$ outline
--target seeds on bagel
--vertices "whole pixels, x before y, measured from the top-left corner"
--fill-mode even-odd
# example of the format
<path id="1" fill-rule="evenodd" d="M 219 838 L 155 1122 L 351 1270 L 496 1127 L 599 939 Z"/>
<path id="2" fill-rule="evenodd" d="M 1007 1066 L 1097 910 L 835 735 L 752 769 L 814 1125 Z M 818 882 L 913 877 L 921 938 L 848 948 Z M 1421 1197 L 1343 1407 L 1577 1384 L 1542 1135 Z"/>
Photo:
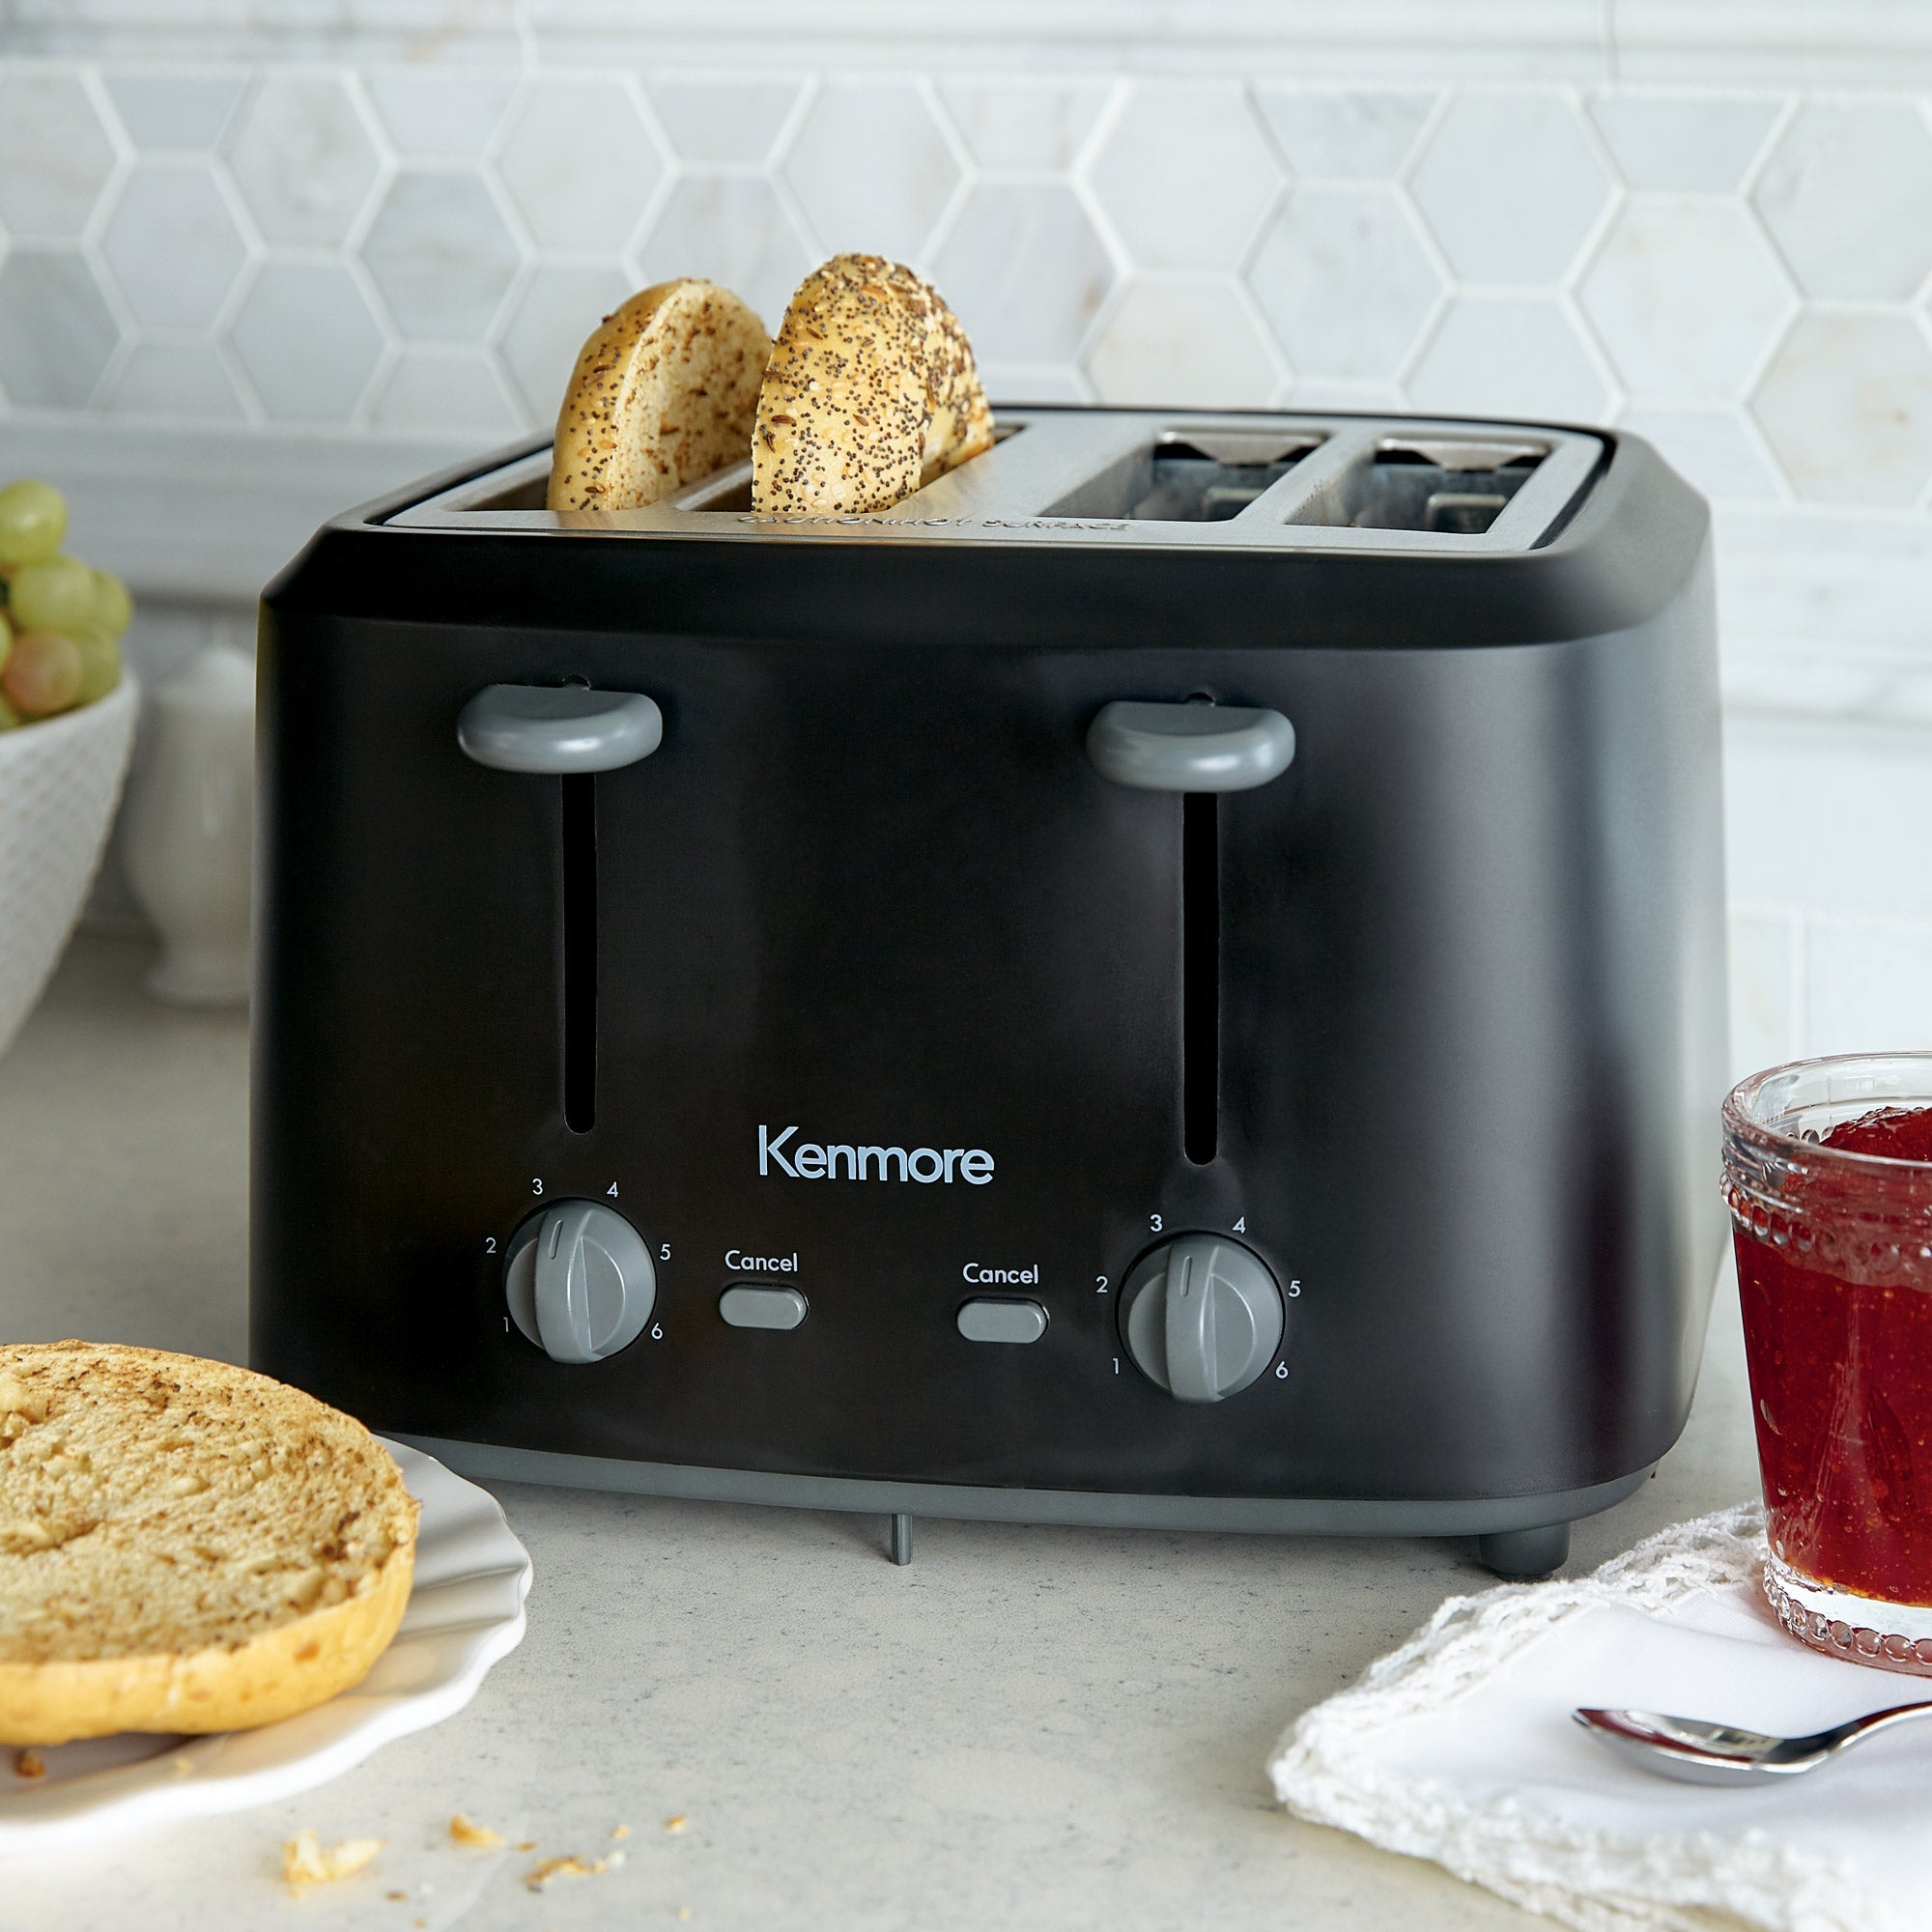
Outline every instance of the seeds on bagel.
<path id="1" fill-rule="evenodd" d="M 759 514 L 852 514 L 888 508 L 951 468 L 992 445 L 992 420 L 964 329 L 931 285 L 902 266 L 873 255 L 836 256 L 809 274 L 787 308 L 759 396 L 753 448 L 753 506 Z"/>
<path id="2" fill-rule="evenodd" d="M 582 349 L 558 413 L 547 501 L 553 511 L 640 508 L 746 457 L 760 385 L 772 344 L 756 315 L 733 293 L 706 280 L 684 278 L 644 289 L 604 319 Z"/>

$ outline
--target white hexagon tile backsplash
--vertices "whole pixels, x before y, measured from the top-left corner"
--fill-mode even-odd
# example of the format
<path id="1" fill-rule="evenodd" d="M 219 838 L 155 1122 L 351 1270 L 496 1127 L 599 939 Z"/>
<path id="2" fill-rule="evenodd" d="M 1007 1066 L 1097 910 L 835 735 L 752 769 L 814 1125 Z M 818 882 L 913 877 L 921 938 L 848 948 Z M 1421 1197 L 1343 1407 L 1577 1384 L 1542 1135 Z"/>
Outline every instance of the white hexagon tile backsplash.
<path id="1" fill-rule="evenodd" d="M 1926 512 L 1932 501 L 1932 120 L 1916 95 L 1547 85 L 1417 86 L 1064 75 L 527 69 L 488 63 L 183 65 L 29 61 L 0 69 L 0 412 L 30 421 L 99 416 L 125 423 L 488 441 L 547 421 L 576 348 L 597 314 L 639 281 L 701 271 L 739 287 L 775 327 L 788 291 L 816 256 L 860 246 L 898 255 L 934 273 L 964 315 L 998 392 L 1016 399 L 1387 405 L 1639 423 L 1717 500 Z"/>
<path id="2" fill-rule="evenodd" d="M 1652 439 L 1721 509 L 1738 1065 L 1924 1034 L 1932 1019 L 1932 896 L 1904 895 L 1883 847 L 1858 813 L 1875 784 L 1905 825 L 1932 810 L 1932 760 L 1899 725 L 1932 712 L 1932 96 L 1875 68 L 1856 89 L 1785 66 L 1746 86 L 1515 79 L 1410 79 L 1331 48 L 1307 78 L 1216 74 L 1205 53 L 1157 72 L 961 65 L 906 42 L 908 66 L 852 42 L 849 72 L 759 58 L 652 67 L 620 36 L 600 62 L 554 63 L 537 42 L 420 50 L 289 59 L 269 33 L 230 35 L 216 58 L 150 55 L 156 40 L 72 31 L 66 57 L 0 62 L 0 432 L 40 452 L 96 441 L 96 477 L 170 474 L 170 451 L 202 450 L 201 486 L 242 473 L 211 527 L 242 514 L 243 490 L 286 488 L 299 526 L 438 451 L 485 448 L 548 425 L 578 347 L 596 318 L 643 282 L 693 271 L 737 287 L 774 327 L 805 269 L 834 249 L 882 250 L 930 271 L 968 323 L 996 399 L 1407 409 L 1620 422 Z M 151 599 L 140 621 L 158 674 L 208 621 Z M 1790 720 L 1881 719 L 1870 739 L 1817 736 L 1800 758 Z"/>

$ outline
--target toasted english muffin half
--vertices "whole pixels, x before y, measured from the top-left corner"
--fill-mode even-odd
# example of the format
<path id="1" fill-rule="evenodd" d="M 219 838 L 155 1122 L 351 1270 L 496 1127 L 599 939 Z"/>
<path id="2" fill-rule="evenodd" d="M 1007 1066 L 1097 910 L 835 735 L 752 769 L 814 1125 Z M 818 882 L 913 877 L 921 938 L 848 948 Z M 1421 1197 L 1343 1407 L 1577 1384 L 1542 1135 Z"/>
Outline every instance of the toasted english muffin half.
<path id="1" fill-rule="evenodd" d="M 746 457 L 771 341 L 760 320 L 739 297 L 712 282 L 685 277 L 642 290 L 603 320 L 582 349 L 558 413 L 547 500 L 551 510 L 626 509 L 650 504 Z"/>
<path id="2" fill-rule="evenodd" d="M 418 1508 L 388 1451 L 359 1423 L 302 1392 L 228 1364 L 136 1348 L 73 1342 L 0 1346 L 0 1744 L 48 1745 L 122 1731 L 201 1733 L 260 1726 L 305 1711 L 362 1680 L 393 1636 L 411 1594 Z"/>
<path id="3" fill-rule="evenodd" d="M 753 507 L 763 514 L 847 514 L 886 508 L 993 443 L 992 418 L 964 328 L 932 286 L 904 266 L 871 255 L 842 255 L 829 260 L 806 278 L 788 306 L 758 401 L 753 450 Z"/>

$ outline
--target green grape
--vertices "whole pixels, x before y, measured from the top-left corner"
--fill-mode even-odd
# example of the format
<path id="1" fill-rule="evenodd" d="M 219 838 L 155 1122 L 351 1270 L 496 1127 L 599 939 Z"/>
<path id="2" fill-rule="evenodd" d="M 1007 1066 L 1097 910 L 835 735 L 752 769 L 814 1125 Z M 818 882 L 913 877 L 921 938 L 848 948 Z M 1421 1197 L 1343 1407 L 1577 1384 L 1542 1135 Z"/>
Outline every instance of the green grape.
<path id="1" fill-rule="evenodd" d="M 78 705 L 90 704 L 113 690 L 120 680 L 122 665 L 119 645 L 114 639 L 92 636 L 74 640 L 80 653 L 82 669 L 79 689 L 74 702 Z"/>
<path id="2" fill-rule="evenodd" d="M 92 571 L 77 559 L 70 556 L 59 556 L 21 565 L 14 573 L 10 587 L 10 609 L 14 622 L 24 631 L 55 631 L 66 634 L 90 628 L 95 612 L 95 589 Z"/>
<path id="3" fill-rule="evenodd" d="M 24 722 L 19 714 L 6 699 L 4 696 L 0 696 L 0 732 L 17 727 Z"/>
<path id="4" fill-rule="evenodd" d="M 17 637 L 4 671 L 0 673 L 0 695 L 19 712 L 33 716 L 46 716 L 66 709 L 73 703 L 81 686 L 83 671 L 81 650 L 71 639 L 49 631 L 26 631 Z"/>
<path id="5" fill-rule="evenodd" d="M 90 625 L 92 631 L 111 640 L 119 639 L 126 631 L 131 619 L 132 603 L 125 584 L 112 574 L 96 569 L 91 573 L 94 586 L 94 603 Z"/>
<path id="6" fill-rule="evenodd" d="M 0 488 L 0 565 L 28 563 L 49 558 L 57 553 L 67 528 L 69 509 L 59 490 L 43 482 L 22 479 Z"/>

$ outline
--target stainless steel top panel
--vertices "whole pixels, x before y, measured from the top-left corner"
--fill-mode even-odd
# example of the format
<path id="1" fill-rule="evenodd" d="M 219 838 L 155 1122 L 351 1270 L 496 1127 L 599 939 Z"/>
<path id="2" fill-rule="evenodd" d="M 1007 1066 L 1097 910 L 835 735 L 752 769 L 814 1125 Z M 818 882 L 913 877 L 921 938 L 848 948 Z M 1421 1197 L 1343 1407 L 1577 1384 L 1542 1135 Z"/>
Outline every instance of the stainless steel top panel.
<path id="1" fill-rule="evenodd" d="M 733 467 L 645 509 L 554 513 L 542 506 L 551 460 L 547 444 L 387 516 L 386 526 L 423 529 L 768 541 L 774 537 L 833 541 L 955 542 L 1482 554 L 1533 551 L 1563 525 L 1607 457 L 1605 439 L 1579 431 L 1516 423 L 1394 417 L 1021 408 L 999 411 L 997 445 L 885 511 L 848 516 L 758 515 L 751 509 L 749 463 Z"/>

